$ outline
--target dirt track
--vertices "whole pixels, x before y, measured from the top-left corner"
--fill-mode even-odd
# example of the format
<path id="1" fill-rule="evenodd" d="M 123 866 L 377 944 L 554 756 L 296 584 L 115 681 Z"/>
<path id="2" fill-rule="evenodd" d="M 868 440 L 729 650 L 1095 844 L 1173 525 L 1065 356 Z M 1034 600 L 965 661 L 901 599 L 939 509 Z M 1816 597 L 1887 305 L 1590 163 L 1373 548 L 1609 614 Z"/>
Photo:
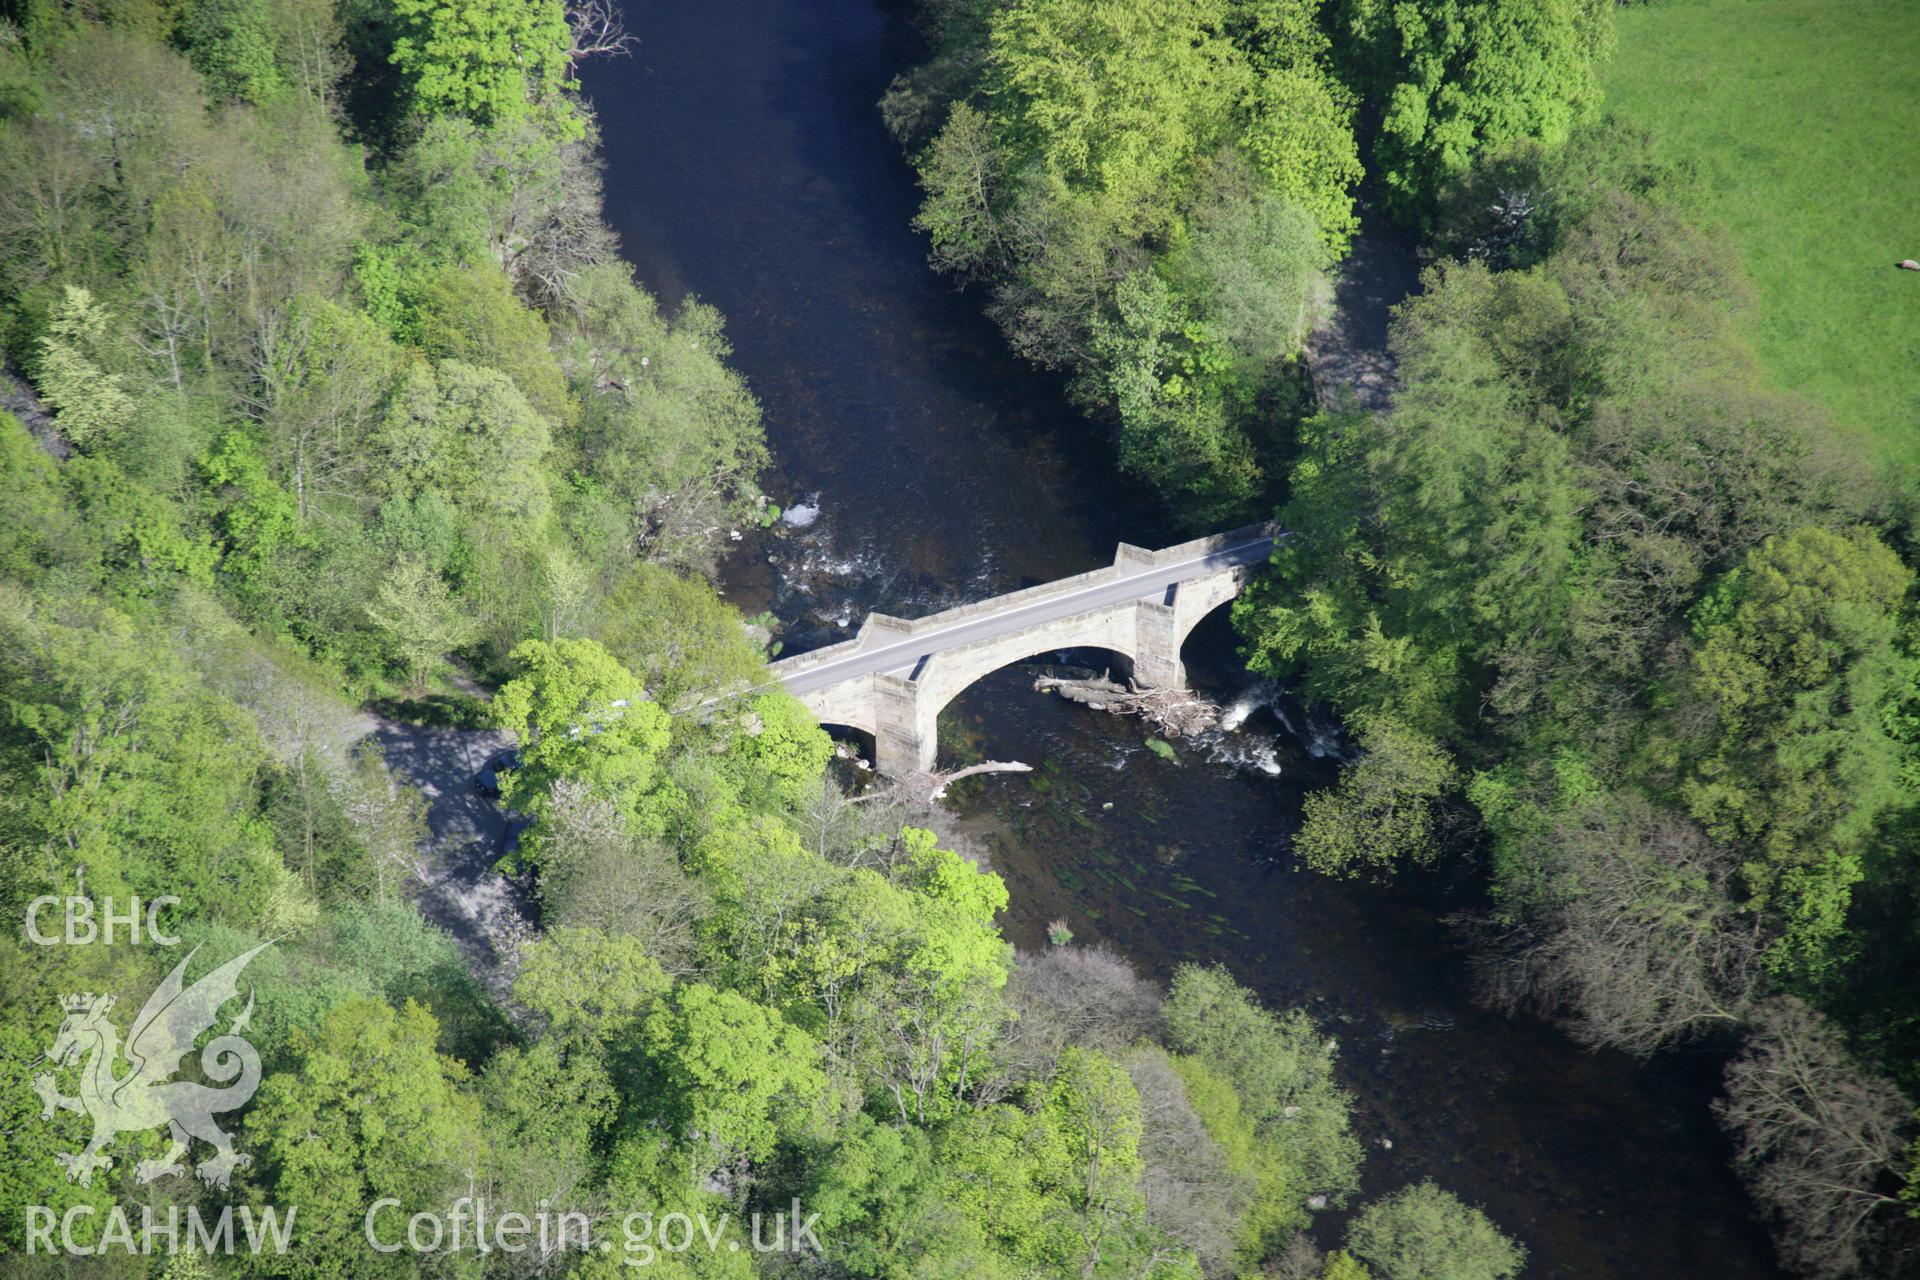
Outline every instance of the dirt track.
<path id="1" fill-rule="evenodd" d="M 1413 237 L 1366 213 L 1350 257 L 1338 268 L 1332 311 L 1308 341 L 1316 390 L 1323 404 L 1333 404 L 1342 387 L 1351 387 L 1360 405 L 1371 410 L 1386 409 L 1398 384 L 1395 365 L 1386 343 L 1392 308 L 1419 288 L 1419 268 Z"/>
<path id="2" fill-rule="evenodd" d="M 383 749 L 388 767 L 419 788 L 428 805 L 429 847 L 423 852 L 429 878 L 415 898 L 422 915 L 454 937 L 474 974 L 497 999 L 504 999 L 517 969 L 517 947 L 532 932 L 531 911 L 520 888 L 494 870 L 513 827 L 496 802 L 483 798 L 473 787 L 473 778 L 491 756 L 512 741 L 501 731 L 424 727 L 381 718 L 371 736 Z"/>

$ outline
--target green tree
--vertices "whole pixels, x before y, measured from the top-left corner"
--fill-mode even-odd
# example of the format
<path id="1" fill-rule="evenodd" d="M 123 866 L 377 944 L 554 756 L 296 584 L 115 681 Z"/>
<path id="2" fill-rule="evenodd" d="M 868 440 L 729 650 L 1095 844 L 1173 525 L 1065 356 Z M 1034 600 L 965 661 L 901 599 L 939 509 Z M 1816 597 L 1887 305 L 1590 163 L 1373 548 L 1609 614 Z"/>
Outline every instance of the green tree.
<path id="1" fill-rule="evenodd" d="M 593 634 L 610 653 L 637 675 L 665 708 L 680 710 L 692 699 L 732 692 L 765 680 L 765 663 L 759 648 L 748 635 L 739 613 L 704 582 L 677 575 L 662 566 L 640 562 L 625 568 L 600 604 L 600 621 Z"/>
<path id="2" fill-rule="evenodd" d="M 1291 1147 L 1266 1140 L 1242 1103 L 1238 1091 L 1226 1076 L 1199 1056 L 1181 1055 L 1173 1058 L 1173 1067 L 1182 1080 L 1189 1103 L 1223 1157 L 1229 1173 L 1251 1184 L 1251 1193 L 1237 1222 L 1239 1256 L 1248 1260 L 1262 1258 L 1283 1247 L 1291 1235 L 1310 1224 L 1307 1197 L 1316 1193 L 1302 1184 Z"/>
<path id="3" fill-rule="evenodd" d="M 994 922 L 1008 900 L 1000 878 L 935 845 L 932 832 L 909 828 L 902 833 L 904 852 L 890 876 L 865 867 L 831 878 L 808 902 L 788 909 L 768 943 L 756 976 L 768 1000 L 781 1004 L 888 1099 L 901 1122 L 925 1123 L 950 1111 L 985 1065 L 986 1047 L 1001 1022 L 998 994 L 1007 979 L 1011 955 Z"/>
<path id="4" fill-rule="evenodd" d="M 549 329 L 542 316 L 515 296 L 507 277 L 490 263 L 477 267 L 447 267 L 435 274 L 420 293 L 414 321 L 421 346 L 434 358 L 454 360 L 506 374 L 533 408 L 551 424 L 568 424 L 577 414 L 562 371 L 552 350 Z"/>
<path id="5" fill-rule="evenodd" d="M 1039 1116 L 1012 1104 L 998 1103 L 960 1111 L 933 1131 L 934 1155 L 943 1196 L 996 1253 L 1012 1261 L 1006 1275 L 1056 1274 L 1079 1259 L 1079 1243 L 1064 1202 L 1050 1193 L 1051 1184 L 1066 1155 L 1054 1129 Z"/>
<path id="6" fill-rule="evenodd" d="M 47 949 L 28 946 L 22 933 L 0 941 L 0 1066 L 7 1069 L 0 1095 L 0 1194 L 16 1205 L 43 1205 L 61 1217 L 76 1206 L 91 1206 L 95 1222 L 101 1222 L 118 1199 L 120 1177 L 96 1176 L 85 1188 L 69 1180 L 55 1153 L 79 1151 L 91 1135 L 91 1118 L 58 1110 L 51 1121 L 42 1117 L 43 1101 L 32 1085 L 37 1075 L 50 1069 L 45 1052 L 58 1036 L 62 1017 L 60 999 L 79 977 L 68 964 L 48 963 Z M 28 1215 L 22 1212 L 0 1221 L 0 1244 L 13 1256 L 25 1256 Z M 85 979 L 92 990 L 109 989 L 118 979 L 95 969 Z M 108 948 L 94 947 L 79 949 L 103 954 Z"/>
<path id="7" fill-rule="evenodd" d="M 552 786 L 539 822 L 528 831 L 520 856 L 538 870 L 537 889 L 549 933 L 564 925 L 584 927 L 631 939 L 671 974 L 682 974 L 694 969 L 698 927 L 709 909 L 705 888 L 685 873 L 674 845 L 662 839 L 634 835 L 618 806 L 583 783 L 563 778 Z"/>
<path id="8" fill-rule="evenodd" d="M 1038 161 L 1055 179 L 1105 197 L 1117 224 L 1133 231 L 1161 225 L 1171 216 L 1170 200 L 1185 184 L 1186 170 L 1213 149 L 1228 124 L 1227 102 L 1242 80 L 1230 43 L 1219 35 L 1225 14 L 1224 0 L 1042 0 L 995 12 L 989 37 L 989 95 L 997 104 L 1005 138 L 1017 157 Z"/>
<path id="9" fill-rule="evenodd" d="M 749 699 L 736 719 L 732 738 L 723 760 L 739 786 L 743 802 L 757 810 L 796 811 L 815 795 L 832 753 L 832 742 L 813 714 L 798 700 L 781 689 Z"/>
<path id="10" fill-rule="evenodd" d="M 1123 1066 L 1098 1050 L 1070 1047 L 1063 1053 L 1046 1088 L 1039 1114 L 1059 1155 L 1045 1191 L 1060 1198 L 1072 1217 L 1084 1274 L 1094 1274 L 1125 1260 L 1136 1250 L 1145 1226 L 1145 1204 L 1140 1187 L 1142 1120 L 1139 1094 Z M 1072 1258 L 1055 1258 L 1056 1265 L 1072 1262 Z"/>
<path id="11" fill-rule="evenodd" d="M 535 1222 L 539 1213 L 591 1212 L 594 1200 L 597 1146 L 615 1119 L 618 1094 L 605 1066 L 594 1054 L 569 1051 L 557 1042 L 547 1041 L 525 1048 L 510 1046 L 492 1057 L 478 1081 L 477 1100 L 485 1117 L 489 1142 L 487 1165 L 489 1214 L 519 1211 Z"/>
<path id="12" fill-rule="evenodd" d="M 913 1280 L 930 1272 L 994 1277 L 1003 1274 L 976 1228 L 946 1203 L 940 1188 L 940 1175 L 926 1131 L 915 1128 L 894 1128 L 859 1112 L 836 1136 L 836 1141 L 813 1160 L 814 1173 L 802 1200 L 809 1213 L 819 1213 L 821 1238 L 835 1240 L 835 1255 L 849 1272 L 882 1280 Z"/>
<path id="13" fill-rule="evenodd" d="M 303 1274 L 327 1277 L 412 1274 L 409 1255 L 377 1253 L 366 1247 L 362 1221 L 374 1200 L 391 1196 L 402 1204 L 384 1227 L 390 1240 L 412 1212 L 443 1208 L 482 1149 L 478 1109 L 462 1090 L 465 1068 L 435 1051 L 437 1026 L 430 1012 L 410 1002 L 400 1011 L 382 1003 L 355 999 L 329 1013 L 317 1037 L 294 1033 L 291 1067 L 265 1078 L 246 1119 L 248 1146 L 259 1154 L 259 1176 L 277 1203 L 301 1206 L 294 1255 Z"/>
<path id="14" fill-rule="evenodd" d="M 119 375 L 108 371 L 101 363 L 110 317 L 86 288 L 66 285 L 62 302 L 53 311 L 42 343 L 38 385 L 43 398 L 57 411 L 60 428 L 75 444 L 93 447 L 109 444 L 130 424 L 136 410 L 134 399 L 124 390 Z"/>
<path id="15" fill-rule="evenodd" d="M 1346 876 L 1390 874 L 1403 865 L 1430 865 L 1440 853 L 1435 840 L 1434 806 L 1456 782 L 1456 771 L 1445 751 L 1431 740 L 1383 718 L 1364 721 L 1357 734 L 1362 757 L 1343 767 L 1337 785 L 1310 793 L 1304 802 L 1302 819 L 1293 841 L 1294 850 L 1310 868 L 1326 874 Z"/>
<path id="16" fill-rule="evenodd" d="M 504 372 L 447 359 L 432 366 L 416 365 L 406 373 L 374 438 L 384 456 L 387 484 L 401 496 L 413 497 L 423 492 L 439 492 L 465 512 L 509 526 L 525 538 L 536 536 L 552 508 L 548 472 L 544 464 L 551 446 L 551 427 Z"/>
<path id="17" fill-rule="evenodd" d="M 1249 159 L 1277 196 L 1306 212 L 1327 249 L 1334 255 L 1343 257 L 1359 224 L 1352 192 L 1364 174 L 1353 130 L 1354 104 L 1349 93 L 1312 58 L 1296 56 L 1289 64 L 1258 75 L 1241 143 Z M 1275 5 L 1283 9 L 1303 9 L 1307 6 Z"/>
<path id="18" fill-rule="evenodd" d="M 1462 174 L 1478 153 L 1527 136 L 1557 145 L 1600 99 L 1596 65 L 1612 48 L 1611 6 L 1600 0 L 1551 0 L 1519 5 L 1489 0 L 1422 0 L 1414 4 L 1392 4 L 1382 0 L 1348 0 L 1339 15 L 1361 51 L 1368 91 L 1381 111 L 1375 163 L 1392 201 L 1405 217 L 1424 218 L 1443 182 Z"/>
<path id="19" fill-rule="evenodd" d="M 1301 426 L 1302 450 L 1279 521 L 1295 535 L 1275 549 L 1275 575 L 1237 601 L 1234 615 L 1250 639 L 1253 666 L 1275 676 L 1303 675 L 1310 694 L 1342 708 L 1389 715 L 1411 729 L 1445 741 L 1457 736 L 1478 700 L 1490 663 L 1549 650 L 1564 628 L 1580 558 L 1581 514 L 1587 499 L 1566 438 L 1536 417 L 1518 381 L 1502 368 L 1499 346 L 1465 325 L 1435 325 L 1413 331 L 1402 321 L 1394 343 L 1406 385 L 1387 414 L 1328 410 Z"/>
<path id="20" fill-rule="evenodd" d="M 1327 1256 L 1324 1269 L 1321 1274 L 1321 1280 L 1373 1280 L 1372 1273 L 1349 1253 L 1344 1250 L 1337 1250 Z"/>
<path id="21" fill-rule="evenodd" d="M 283 327 L 275 328 L 265 359 L 263 398 L 267 452 L 296 500 L 301 521 L 309 520 L 321 504 L 337 507 L 361 496 L 382 405 L 403 359 L 395 345 L 370 318 L 338 303 L 310 298 L 299 300 Z"/>
<path id="22" fill-rule="evenodd" d="M 545 1017 L 555 1035 L 605 1041 L 645 1012 L 671 985 L 659 963 L 647 955 L 640 943 L 631 937 L 611 936 L 590 928 L 560 927 L 548 931 L 524 949 L 522 969 L 513 986 L 514 998 Z"/>
<path id="23" fill-rule="evenodd" d="M 674 1134 L 694 1147 L 699 1169 L 717 1168 L 738 1157 L 759 1158 L 768 1155 L 783 1127 L 822 1096 L 826 1083 L 817 1063 L 817 1046 L 800 1030 L 783 1022 L 777 1015 L 735 993 L 696 983 L 679 987 L 645 1019 L 641 1041 L 650 1058 L 652 1098 Z"/>
<path id="24" fill-rule="evenodd" d="M 710 566 L 730 526 L 761 521 L 765 511 L 757 480 L 767 461 L 759 406 L 742 379 L 722 362 L 729 351 L 720 315 L 710 307 L 689 300 L 669 319 L 633 281 L 630 267 L 609 264 L 581 271 L 572 286 L 568 319 L 560 324 L 568 367 L 584 403 L 581 439 L 583 457 L 629 524 L 630 536 L 644 558 L 680 569 Z"/>
<path id="25" fill-rule="evenodd" d="M 666 816 L 658 808 L 665 782 L 663 757 L 670 738 L 669 716 L 646 693 L 638 681 L 594 640 L 564 638 L 556 642 L 530 641 L 515 649 L 512 656 L 519 673 L 498 691 L 491 705 L 495 724 L 516 734 L 521 744 L 519 765 L 502 777 L 503 798 L 521 810 L 537 815 L 547 806 L 554 782 L 564 778 L 585 783 L 613 801 L 636 828 L 659 829 Z"/>
<path id="26" fill-rule="evenodd" d="M 1687 805 L 1715 836 L 1737 843 L 1747 855 L 1742 869 L 1752 905 L 1772 904 L 1789 926 L 1773 955 L 1777 966 L 1817 974 L 1833 962 L 1827 948 L 1844 927 L 1852 885 L 1862 876 L 1859 854 L 1878 817 L 1911 798 L 1913 742 L 1895 731 L 1894 712 L 1920 688 L 1920 666 L 1903 631 L 1902 613 L 1914 574 L 1868 529 L 1837 532 L 1810 526 L 1764 542 L 1703 601 L 1697 612 L 1693 686 L 1715 708 L 1716 733 L 1683 787 Z"/>
<path id="27" fill-rule="evenodd" d="M 1527 1250 L 1505 1237 L 1483 1212 L 1465 1204 L 1429 1181 L 1407 1187 L 1361 1211 L 1349 1228 L 1346 1248 L 1383 1280 L 1508 1280 L 1523 1268 Z"/>
<path id="28" fill-rule="evenodd" d="M 1093 327 L 1094 361 L 1076 386 L 1082 398 L 1111 405 L 1119 421 L 1118 450 L 1121 466 L 1148 481 L 1196 518 L 1229 519 L 1255 494 L 1261 479 L 1260 465 L 1236 410 L 1235 393 L 1244 389 L 1231 378 L 1232 354 L 1224 341 L 1158 273 L 1142 269 L 1126 276 L 1115 290 L 1116 319 L 1098 318 Z"/>
<path id="29" fill-rule="evenodd" d="M 1280 1197 L 1298 1206 L 1314 1193 L 1340 1199 L 1356 1188 L 1361 1151 L 1348 1129 L 1348 1098 L 1334 1080 L 1335 1044 L 1298 1010 L 1280 1016 L 1264 1009 L 1223 969 L 1187 965 L 1177 969 L 1164 1010 L 1170 1045 L 1186 1057 L 1201 1061 L 1231 1085 L 1239 1100 L 1239 1109 L 1256 1128 L 1262 1142 L 1271 1146 L 1284 1167 L 1269 1171 L 1269 1179 L 1283 1179 L 1291 1194 Z"/>
<path id="30" fill-rule="evenodd" d="M 366 605 L 367 618 L 381 631 L 389 652 L 404 673 L 410 687 L 416 691 L 424 688 L 427 677 L 451 652 L 478 639 L 478 629 L 441 575 L 421 557 L 405 557 L 397 561 L 379 583 L 374 600 Z"/>
<path id="31" fill-rule="evenodd" d="M 0 725 L 20 779 L 7 810 L 11 838 L 27 851 L 31 881 L 46 885 L 69 883 L 74 863 L 85 862 L 91 893 L 181 894 L 196 911 L 289 926 L 309 912 L 297 882 L 284 868 L 259 817 L 259 781 L 268 764 L 251 715 L 207 686 L 161 630 L 82 595 L 67 597 L 51 610 L 6 585 L 0 686 Z"/>
<path id="32" fill-rule="evenodd" d="M 913 223 L 931 239 L 933 265 L 967 280 L 1011 267 L 1006 235 L 999 225 L 1010 177 L 1008 159 L 988 116 L 967 101 L 955 102 L 946 122 L 915 163 L 926 197 Z"/>
<path id="33" fill-rule="evenodd" d="M 87 532 L 65 500 L 60 469 L 21 422 L 10 413 L 0 412 L 0 573 L 17 583 L 30 584 L 50 569 L 69 566 L 80 570 L 91 558 Z"/>
<path id="34" fill-rule="evenodd" d="M 448 114 L 466 116 L 481 124 L 508 123 L 534 117 L 552 122 L 564 136 L 577 136 L 581 126 L 564 96 L 571 39 L 563 5 L 557 0 L 484 0 L 480 3 L 456 3 L 451 0 L 396 0 L 394 11 L 399 27 L 390 58 L 407 80 L 416 109 L 429 118 Z"/>
<path id="35" fill-rule="evenodd" d="M 200 71 L 214 97 L 225 100 L 238 100 L 258 104 L 267 102 L 287 87 L 276 59 L 277 43 L 273 11 L 264 0 L 190 0 L 181 19 L 180 37 L 195 68 Z"/>
<path id="36" fill-rule="evenodd" d="M 1166 274 L 1187 295 L 1196 299 L 1201 315 L 1234 355 L 1239 376 L 1251 379 L 1263 376 L 1276 361 L 1298 354 L 1326 287 L 1324 274 L 1332 259 L 1310 214 L 1288 199 L 1254 187 L 1236 165 L 1220 164 L 1207 199 L 1189 214 L 1189 235 L 1174 246 L 1166 261 Z"/>

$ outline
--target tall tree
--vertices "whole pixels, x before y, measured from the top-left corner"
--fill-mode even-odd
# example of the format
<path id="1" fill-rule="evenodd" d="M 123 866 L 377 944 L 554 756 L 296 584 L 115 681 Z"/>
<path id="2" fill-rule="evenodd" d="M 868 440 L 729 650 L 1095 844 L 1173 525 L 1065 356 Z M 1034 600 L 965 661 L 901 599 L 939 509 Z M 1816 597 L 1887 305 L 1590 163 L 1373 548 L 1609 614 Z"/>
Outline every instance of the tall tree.
<path id="1" fill-rule="evenodd" d="M 1834 961 L 1828 948 L 1843 927 L 1852 886 L 1861 878 L 1860 852 L 1876 820 L 1891 807 L 1911 801 L 1914 744 L 1896 729 L 1895 713 L 1920 687 L 1920 665 L 1905 635 L 1902 613 L 1915 576 L 1870 530 L 1839 533 L 1811 526 L 1762 543 L 1698 608 L 1693 688 L 1715 709 L 1715 730 L 1683 788 L 1688 806 L 1713 834 L 1737 844 L 1746 855 L 1742 873 L 1753 905 L 1772 904 L 1788 927 L 1772 958 L 1781 969 L 1818 975 Z"/>
<path id="2" fill-rule="evenodd" d="M 698 1171 L 705 1172 L 740 1158 L 766 1157 L 783 1129 L 822 1095 L 826 1084 L 817 1064 L 817 1048 L 810 1038 L 766 1009 L 737 994 L 694 982 L 679 988 L 645 1020 L 641 1040 L 650 1057 L 652 1097 L 675 1136 L 690 1145 Z"/>
<path id="3" fill-rule="evenodd" d="M 1900 1204 L 1882 1188 L 1900 1156 L 1913 1117 L 1910 1105 L 1889 1083 L 1865 1071 L 1850 1055 L 1837 1029 L 1814 1009 L 1790 996 L 1769 1001 L 1758 1010 L 1749 1044 L 1726 1068 L 1726 1095 L 1714 1109 L 1735 1141 L 1735 1164 L 1770 1220 L 1785 1260 L 1798 1272 L 1823 1279 L 1857 1274 L 1884 1218 Z"/>
<path id="4" fill-rule="evenodd" d="M 109 316 L 86 288 L 67 285 L 62 300 L 51 316 L 40 354 L 39 384 L 46 401 L 57 411 L 60 428 L 76 444 L 95 447 L 110 445 L 130 424 L 136 410 L 135 402 L 123 387 L 121 377 L 102 366 L 102 349 L 108 341 Z"/>
<path id="5" fill-rule="evenodd" d="M 1479 152 L 1528 136 L 1556 145 L 1596 106 L 1599 96 L 1597 63 L 1612 48 L 1611 6 L 1602 0 L 1544 0 L 1515 5 L 1494 0 L 1423 0 L 1409 5 L 1379 0 L 1348 0 L 1339 16 L 1358 47 L 1363 77 L 1381 112 L 1375 164 L 1393 202 L 1405 216 L 1424 219 L 1443 182 L 1461 175 Z"/>
<path id="6" fill-rule="evenodd" d="M 378 1253 L 368 1248 L 362 1223 L 375 1200 L 390 1196 L 401 1203 L 386 1225 L 391 1237 L 402 1230 L 409 1213 L 443 1209 L 484 1147 L 477 1108 L 461 1088 L 465 1068 L 435 1051 L 437 1025 L 430 1012 L 410 1002 L 401 1011 L 371 1000 L 346 1002 L 327 1017 L 317 1037 L 294 1036 L 292 1065 L 264 1080 L 246 1119 L 249 1143 L 259 1154 L 259 1175 L 277 1203 L 301 1206 L 295 1240 L 302 1271 L 321 1278 L 412 1274 L 413 1261 L 405 1252 Z"/>
<path id="7" fill-rule="evenodd" d="M 568 134 L 581 128 L 563 97 L 573 38 L 560 0 L 483 0 L 479 3 L 455 3 L 451 0 L 395 0 L 394 11 L 400 26 L 391 51 L 392 62 L 406 77 L 415 107 L 425 116 L 462 115 L 484 125 L 542 116 Z"/>
<path id="8" fill-rule="evenodd" d="M 595 641 L 566 638 L 555 642 L 529 641 L 512 652 L 519 673 L 498 691 L 492 703 L 494 723 L 517 734 L 521 744 L 519 764 L 501 779 L 504 798 L 536 816 L 548 806 L 553 785 L 564 778 L 587 784 L 612 800 L 631 823 L 658 831 L 666 816 L 657 808 L 666 782 L 663 757 L 670 737 L 669 717 L 630 674 Z"/>
<path id="9" fill-rule="evenodd" d="M 1410 1186 L 1364 1209 L 1354 1220 L 1347 1235 L 1347 1249 L 1382 1280 L 1508 1280 L 1519 1273 L 1527 1257 L 1526 1249 L 1505 1237 L 1483 1212 L 1467 1205 L 1429 1181 Z"/>

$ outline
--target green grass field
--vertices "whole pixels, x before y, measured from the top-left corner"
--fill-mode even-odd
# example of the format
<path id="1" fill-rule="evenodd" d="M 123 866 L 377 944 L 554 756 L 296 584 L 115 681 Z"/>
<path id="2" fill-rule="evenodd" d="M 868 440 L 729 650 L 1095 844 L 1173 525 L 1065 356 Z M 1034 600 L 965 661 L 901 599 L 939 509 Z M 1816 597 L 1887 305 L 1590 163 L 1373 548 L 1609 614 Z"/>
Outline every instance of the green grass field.
<path id="1" fill-rule="evenodd" d="M 1615 11 L 1621 40 L 1605 78 L 1608 107 L 1656 131 L 1667 154 L 1692 160 L 1701 180 L 1699 216 L 1731 232 L 1761 299 L 1750 329 L 1755 348 L 1783 383 L 1830 405 L 1844 435 L 1907 472 L 1920 466 L 1920 273 L 1895 270 L 1896 260 L 1920 257 L 1920 0 L 1669 0 Z"/>

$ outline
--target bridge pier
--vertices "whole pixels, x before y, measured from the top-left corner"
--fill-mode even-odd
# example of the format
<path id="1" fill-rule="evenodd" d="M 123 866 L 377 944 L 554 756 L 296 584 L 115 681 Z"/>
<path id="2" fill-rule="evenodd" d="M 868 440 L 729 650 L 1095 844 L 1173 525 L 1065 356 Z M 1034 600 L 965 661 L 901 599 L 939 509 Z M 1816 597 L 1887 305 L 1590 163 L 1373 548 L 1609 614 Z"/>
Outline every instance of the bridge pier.
<path id="1" fill-rule="evenodd" d="M 937 759 L 937 726 L 938 706 L 932 706 L 921 685 L 910 679 L 888 674 L 878 674 L 873 677 L 875 770 L 886 777 L 902 778 L 912 773 L 932 771 Z"/>
<path id="2" fill-rule="evenodd" d="M 1135 683 L 1143 687 L 1178 688 L 1185 686 L 1184 665 L 1180 657 L 1181 642 L 1184 638 L 1176 608 L 1160 602 L 1143 600 L 1135 603 L 1135 643 L 1132 675 Z"/>

